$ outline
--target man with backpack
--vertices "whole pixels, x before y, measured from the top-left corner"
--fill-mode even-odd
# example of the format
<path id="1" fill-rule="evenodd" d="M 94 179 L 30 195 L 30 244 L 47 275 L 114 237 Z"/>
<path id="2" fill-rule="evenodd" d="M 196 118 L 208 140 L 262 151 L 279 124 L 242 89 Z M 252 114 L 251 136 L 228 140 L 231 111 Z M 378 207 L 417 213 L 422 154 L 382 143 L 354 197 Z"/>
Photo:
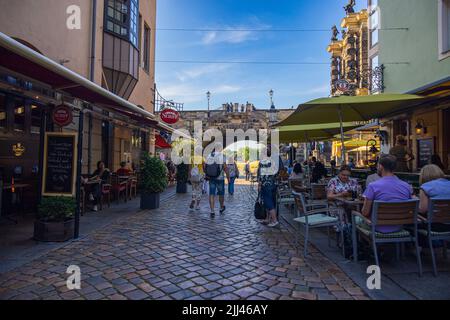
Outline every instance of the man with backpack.
<path id="1" fill-rule="evenodd" d="M 228 174 L 227 169 L 225 165 L 225 158 L 223 154 L 218 152 L 213 151 L 207 158 L 205 164 L 204 170 L 206 178 L 209 182 L 209 200 L 211 212 L 211 217 L 215 217 L 215 200 L 216 194 L 219 198 L 220 208 L 220 213 L 223 214 L 225 210 L 224 200 L 225 188 L 225 175 Z"/>

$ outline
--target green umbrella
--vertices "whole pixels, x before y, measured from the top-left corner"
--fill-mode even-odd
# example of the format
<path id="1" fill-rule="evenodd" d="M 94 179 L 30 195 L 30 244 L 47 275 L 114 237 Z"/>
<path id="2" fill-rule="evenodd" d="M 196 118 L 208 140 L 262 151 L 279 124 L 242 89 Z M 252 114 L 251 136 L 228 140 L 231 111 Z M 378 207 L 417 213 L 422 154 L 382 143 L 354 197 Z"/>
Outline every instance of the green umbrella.
<path id="1" fill-rule="evenodd" d="M 277 128 L 279 132 L 279 138 L 280 142 L 285 143 L 294 142 L 298 142 L 323 141 L 333 139 L 334 136 L 340 132 L 340 123 L 336 123 L 322 124 L 304 125 L 300 125 L 284 126 Z M 352 121 L 347 123 L 343 123 L 343 127 L 350 130 L 357 127 Z"/>
<path id="2" fill-rule="evenodd" d="M 403 110 L 416 105 L 425 101 L 422 97 L 416 95 L 400 94 L 376 94 L 378 95 L 358 96 L 343 96 L 317 99 L 300 105 L 294 113 L 286 119 L 278 124 L 277 127 L 283 126 L 314 124 L 354 122 L 367 122 L 394 112 Z M 345 146 L 342 142 L 343 149 L 342 153 L 343 161 L 345 158 Z M 341 137 L 343 138 L 344 127 L 340 126 Z"/>

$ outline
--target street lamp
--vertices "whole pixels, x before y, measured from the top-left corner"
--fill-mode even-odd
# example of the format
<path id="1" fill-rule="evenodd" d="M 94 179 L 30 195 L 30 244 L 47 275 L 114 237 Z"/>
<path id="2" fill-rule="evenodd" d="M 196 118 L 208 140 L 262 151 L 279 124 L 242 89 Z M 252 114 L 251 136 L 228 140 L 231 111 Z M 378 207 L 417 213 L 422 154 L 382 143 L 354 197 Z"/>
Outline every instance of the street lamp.
<path id="1" fill-rule="evenodd" d="M 208 102 L 208 114 L 209 116 L 210 106 L 210 102 L 211 94 L 209 90 L 206 94 Z"/>
<path id="2" fill-rule="evenodd" d="M 274 106 L 273 101 L 274 90 L 273 92 L 272 88 L 269 92 L 271 104 L 271 108 L 272 107 Z"/>

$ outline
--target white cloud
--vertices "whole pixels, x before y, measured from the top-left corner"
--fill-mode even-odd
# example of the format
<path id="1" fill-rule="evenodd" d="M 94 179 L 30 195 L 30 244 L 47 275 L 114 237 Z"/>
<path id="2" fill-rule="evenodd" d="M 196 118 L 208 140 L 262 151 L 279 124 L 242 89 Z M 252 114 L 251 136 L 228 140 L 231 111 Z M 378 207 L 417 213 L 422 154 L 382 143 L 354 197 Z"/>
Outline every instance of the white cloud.
<path id="1" fill-rule="evenodd" d="M 243 27 L 241 31 L 240 28 L 225 28 L 231 31 L 219 31 L 221 32 L 211 31 L 206 33 L 202 39 L 202 43 L 205 45 L 209 45 L 221 43 L 227 43 L 236 44 L 245 42 L 250 41 L 258 40 L 259 38 L 255 32 L 246 30 Z"/>
<path id="2" fill-rule="evenodd" d="M 194 68 L 188 69 L 177 73 L 177 79 L 183 82 L 187 80 L 194 79 L 204 76 L 204 75 L 218 73 L 226 70 L 230 68 L 231 66 L 232 65 L 218 64 L 208 64 L 206 65 L 198 66 Z"/>

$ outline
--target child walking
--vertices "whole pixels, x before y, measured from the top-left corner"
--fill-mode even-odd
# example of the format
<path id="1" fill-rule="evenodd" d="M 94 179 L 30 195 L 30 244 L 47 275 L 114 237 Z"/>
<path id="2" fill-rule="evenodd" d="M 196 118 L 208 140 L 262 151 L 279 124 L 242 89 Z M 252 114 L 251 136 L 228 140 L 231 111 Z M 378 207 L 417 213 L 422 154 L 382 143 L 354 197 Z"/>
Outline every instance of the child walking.
<path id="1" fill-rule="evenodd" d="M 194 164 L 192 169 L 191 172 L 191 179 L 190 179 L 192 187 L 192 198 L 190 206 L 190 210 L 194 209 L 199 210 L 199 206 L 200 202 L 203 192 L 203 187 L 204 177 L 203 168 L 202 164 Z"/>

